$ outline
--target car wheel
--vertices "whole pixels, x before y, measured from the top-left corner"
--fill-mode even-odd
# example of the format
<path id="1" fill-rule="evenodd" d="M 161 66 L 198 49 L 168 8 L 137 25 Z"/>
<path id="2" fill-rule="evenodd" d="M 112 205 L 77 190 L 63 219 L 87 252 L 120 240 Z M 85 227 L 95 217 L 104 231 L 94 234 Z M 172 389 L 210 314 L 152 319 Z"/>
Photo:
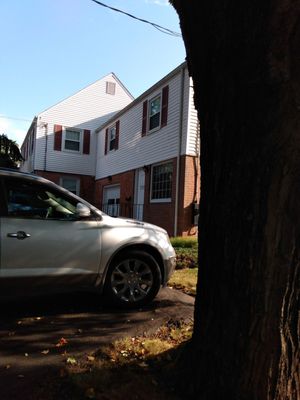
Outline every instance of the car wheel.
<path id="1" fill-rule="evenodd" d="M 113 260 L 109 268 L 106 278 L 104 289 L 106 300 L 115 305 L 124 308 L 135 308 L 143 306 L 153 300 L 153 299 L 157 294 L 161 285 L 161 274 L 159 266 L 153 257 L 148 253 L 141 251 L 128 251 L 123 253 Z"/>

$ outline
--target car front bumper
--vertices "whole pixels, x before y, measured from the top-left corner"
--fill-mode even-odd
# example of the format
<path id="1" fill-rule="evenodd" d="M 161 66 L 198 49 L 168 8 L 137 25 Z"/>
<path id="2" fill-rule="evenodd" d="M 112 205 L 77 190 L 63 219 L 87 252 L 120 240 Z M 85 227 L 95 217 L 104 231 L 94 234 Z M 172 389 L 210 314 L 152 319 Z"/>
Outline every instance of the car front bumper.
<path id="1" fill-rule="evenodd" d="M 165 275 L 164 274 L 163 286 L 165 286 L 173 273 L 175 269 L 176 265 L 176 256 L 173 256 L 164 261 Z"/>

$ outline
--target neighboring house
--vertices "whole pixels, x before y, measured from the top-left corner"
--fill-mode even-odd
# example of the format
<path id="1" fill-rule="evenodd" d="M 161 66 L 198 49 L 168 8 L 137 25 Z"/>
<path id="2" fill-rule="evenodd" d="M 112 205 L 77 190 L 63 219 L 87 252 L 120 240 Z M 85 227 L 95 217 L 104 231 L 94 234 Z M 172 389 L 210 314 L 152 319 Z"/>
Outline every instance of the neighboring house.
<path id="1" fill-rule="evenodd" d="M 189 76 L 186 63 L 183 63 L 140 96 L 135 101 L 114 74 L 110 74 L 79 92 L 38 115 L 33 121 L 22 146 L 22 154 L 25 159 L 21 170 L 37 173 L 59 184 L 90 201 L 109 215 L 136 219 L 149 222 L 164 227 L 171 236 L 182 235 L 194 235 L 197 231 L 197 213 L 200 194 L 199 135 L 199 124 L 193 101 L 193 84 Z"/>
<path id="2" fill-rule="evenodd" d="M 191 235 L 196 233 L 196 217 L 200 193 L 199 136 L 199 125 L 196 111 L 194 107 L 192 82 L 189 76 L 186 63 L 183 63 L 160 81 L 103 124 L 96 130 L 98 134 L 96 172 L 96 183 L 95 204 L 105 212 L 113 216 L 131 217 L 156 224 L 165 228 L 171 236 L 180 235 Z"/>
<path id="3" fill-rule="evenodd" d="M 111 73 L 64 100 L 37 115 L 32 122 L 21 148 L 21 152 L 24 160 L 21 166 L 21 171 L 33 172 L 55 182 L 94 203 L 94 188 L 96 164 L 96 144 L 95 129 L 102 124 L 118 111 L 134 100 L 132 96 L 115 75 Z"/>

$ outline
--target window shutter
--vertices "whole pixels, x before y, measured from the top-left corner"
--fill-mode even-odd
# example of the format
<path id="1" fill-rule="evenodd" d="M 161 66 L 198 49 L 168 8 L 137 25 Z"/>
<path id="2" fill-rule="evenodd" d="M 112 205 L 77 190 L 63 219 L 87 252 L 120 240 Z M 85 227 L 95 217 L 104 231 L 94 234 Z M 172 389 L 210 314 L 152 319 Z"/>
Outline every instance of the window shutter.
<path id="1" fill-rule="evenodd" d="M 120 125 L 120 121 L 119 119 L 116 123 L 116 136 L 115 145 L 115 149 L 116 151 L 119 147 L 119 141 Z"/>
<path id="2" fill-rule="evenodd" d="M 108 140 L 108 128 L 106 128 L 105 135 L 105 156 L 107 154 Z"/>
<path id="3" fill-rule="evenodd" d="M 146 101 L 148 100 L 144 101 L 143 105 L 143 109 L 142 124 L 142 136 L 145 136 L 147 131 L 147 113 L 148 105 L 148 101 Z"/>
<path id="4" fill-rule="evenodd" d="M 60 125 L 54 125 L 54 150 L 59 151 L 61 151 L 62 145 L 62 126 Z"/>
<path id="5" fill-rule="evenodd" d="M 165 126 L 167 125 L 168 113 L 168 106 L 169 90 L 169 86 L 165 86 L 162 90 L 162 108 L 161 123 L 161 127 Z"/>
<path id="6" fill-rule="evenodd" d="M 86 130 L 85 128 L 84 132 L 83 145 L 83 154 L 90 154 L 90 130 Z"/>

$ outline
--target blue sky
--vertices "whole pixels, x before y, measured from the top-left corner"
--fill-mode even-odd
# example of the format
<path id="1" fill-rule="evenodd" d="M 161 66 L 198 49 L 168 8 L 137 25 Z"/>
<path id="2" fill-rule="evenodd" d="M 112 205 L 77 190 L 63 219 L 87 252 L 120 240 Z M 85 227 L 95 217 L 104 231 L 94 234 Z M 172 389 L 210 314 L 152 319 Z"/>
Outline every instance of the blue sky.
<path id="1" fill-rule="evenodd" d="M 102 7 L 89 0 L 0 0 L 1 23 L 0 28 L 0 132 L 21 144 L 32 119 L 35 115 L 109 73 L 114 72 L 135 98 L 185 60 L 185 53 L 182 38 L 165 34 L 149 25 Z M 103 0 L 103 3 L 180 33 L 178 16 L 167 0 Z"/>

